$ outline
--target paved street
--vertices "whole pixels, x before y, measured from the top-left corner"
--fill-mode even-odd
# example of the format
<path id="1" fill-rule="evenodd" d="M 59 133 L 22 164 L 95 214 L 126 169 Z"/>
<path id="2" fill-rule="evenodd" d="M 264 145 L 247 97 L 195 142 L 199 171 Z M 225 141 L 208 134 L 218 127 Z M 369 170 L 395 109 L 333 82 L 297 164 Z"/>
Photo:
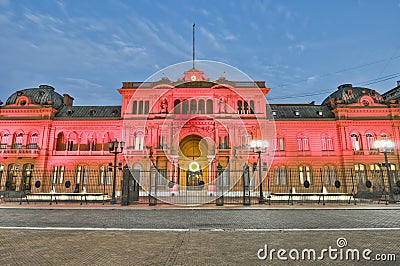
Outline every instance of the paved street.
<path id="1" fill-rule="evenodd" d="M 127 208 L 107 209 L 54 209 L 20 208 L 0 209 L 0 265 L 110 265 L 285 265 L 289 264 L 298 265 L 376 265 L 375 255 L 397 254 L 396 261 L 379 262 L 379 265 L 397 265 L 400 258 L 400 209 L 278 209 L 131 209 Z M 289 258 L 285 261 L 279 260 L 275 252 L 271 259 L 260 260 L 256 254 L 266 246 L 270 249 L 300 250 L 300 262 Z M 360 250 L 371 249 L 370 262 L 360 256 L 360 261 L 346 260 L 345 255 L 348 248 Z M 338 258 L 330 260 L 327 253 L 319 260 L 320 251 L 330 247 L 338 249 Z M 314 249 L 317 255 L 315 260 L 301 259 L 301 251 L 305 249 Z M 343 248 L 342 261 L 339 253 L 338 238 L 344 238 L 347 243 Z M 263 249 L 259 255 L 264 255 Z"/>

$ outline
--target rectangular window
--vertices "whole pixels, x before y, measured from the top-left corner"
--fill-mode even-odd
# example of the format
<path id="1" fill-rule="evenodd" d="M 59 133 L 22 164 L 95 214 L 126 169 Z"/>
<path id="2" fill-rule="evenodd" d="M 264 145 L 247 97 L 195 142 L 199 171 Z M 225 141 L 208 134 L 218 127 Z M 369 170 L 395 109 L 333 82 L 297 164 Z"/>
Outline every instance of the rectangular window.
<path id="1" fill-rule="evenodd" d="M 144 112 L 144 114 L 149 114 L 149 101 L 145 101 Z"/>
<path id="2" fill-rule="evenodd" d="M 89 168 L 88 166 L 84 166 L 83 179 L 83 184 L 86 184 L 84 185 L 88 184 L 89 176 Z"/>
<path id="3" fill-rule="evenodd" d="M 105 166 L 101 166 L 100 168 L 99 175 L 99 184 L 104 184 L 106 176 L 106 168 Z"/>
<path id="4" fill-rule="evenodd" d="M 286 185 L 286 169 L 283 165 L 281 168 L 281 185 Z"/>
<path id="5" fill-rule="evenodd" d="M 279 149 L 280 151 L 284 151 L 284 138 L 279 138 Z"/>
<path id="6" fill-rule="evenodd" d="M 52 173 L 52 182 L 53 184 L 57 183 L 57 182 L 58 166 L 53 166 Z"/>
<path id="7" fill-rule="evenodd" d="M 58 181 L 59 184 L 63 184 L 64 180 L 64 172 L 65 168 L 64 166 L 60 166 L 59 169 L 58 179 L 59 183 Z"/>
<path id="8" fill-rule="evenodd" d="M 108 169 L 107 184 L 108 185 L 112 184 L 113 172 L 112 168 L 110 166 Z"/>
<path id="9" fill-rule="evenodd" d="M 76 171 L 76 178 L 75 182 L 76 184 L 80 184 L 81 183 L 82 173 L 82 166 L 77 166 Z"/>

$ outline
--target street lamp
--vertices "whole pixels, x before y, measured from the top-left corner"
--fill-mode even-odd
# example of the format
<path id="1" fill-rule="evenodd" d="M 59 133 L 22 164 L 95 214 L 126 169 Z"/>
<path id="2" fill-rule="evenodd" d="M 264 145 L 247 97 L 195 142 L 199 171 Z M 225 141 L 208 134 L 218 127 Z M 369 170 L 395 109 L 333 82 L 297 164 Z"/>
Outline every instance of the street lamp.
<path id="1" fill-rule="evenodd" d="M 123 150 L 125 143 L 124 141 L 119 142 L 116 140 L 114 141 L 109 141 L 108 144 L 108 148 L 110 153 L 114 154 L 114 164 L 113 166 L 114 170 L 113 179 L 112 198 L 110 202 L 110 204 L 116 204 L 115 191 L 116 181 L 116 177 L 117 159 L 117 154 L 119 154 L 123 152 Z"/>
<path id="2" fill-rule="evenodd" d="M 374 147 L 376 148 L 384 154 L 385 164 L 387 171 L 388 182 L 389 188 L 389 203 L 395 203 L 394 197 L 392 189 L 391 178 L 391 173 L 389 164 L 388 159 L 387 153 L 391 151 L 395 146 L 393 142 L 390 140 L 378 140 L 374 142 Z"/>
<path id="3" fill-rule="evenodd" d="M 261 157 L 261 153 L 262 153 L 266 152 L 269 145 L 267 140 L 252 140 L 250 146 L 253 152 L 257 153 L 258 154 L 259 174 L 259 180 L 260 184 L 259 191 L 259 204 L 265 204 L 265 200 L 263 195 L 262 182 L 262 176 Z"/>

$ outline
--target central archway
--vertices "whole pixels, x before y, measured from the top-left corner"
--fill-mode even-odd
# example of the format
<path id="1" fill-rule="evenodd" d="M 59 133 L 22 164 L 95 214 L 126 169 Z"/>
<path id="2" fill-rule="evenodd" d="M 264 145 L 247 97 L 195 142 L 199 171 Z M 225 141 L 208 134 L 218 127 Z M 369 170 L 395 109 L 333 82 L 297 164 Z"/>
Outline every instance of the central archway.
<path id="1" fill-rule="evenodd" d="M 185 186 L 189 189 L 198 189 L 202 188 L 207 182 L 207 178 L 202 173 L 207 173 L 208 161 L 208 144 L 206 140 L 201 137 L 197 135 L 189 135 L 182 139 L 179 144 L 179 166 L 181 171 L 180 179 L 181 183 L 180 184 Z"/>

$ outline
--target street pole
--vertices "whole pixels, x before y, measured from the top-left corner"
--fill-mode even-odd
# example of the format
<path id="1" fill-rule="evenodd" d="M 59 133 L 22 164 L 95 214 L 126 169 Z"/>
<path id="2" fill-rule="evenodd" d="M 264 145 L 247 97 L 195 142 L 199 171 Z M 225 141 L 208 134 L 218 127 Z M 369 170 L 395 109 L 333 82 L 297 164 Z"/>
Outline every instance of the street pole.
<path id="1" fill-rule="evenodd" d="M 260 184 L 259 189 L 259 204 L 265 204 L 265 200 L 263 195 L 262 178 L 262 174 L 261 157 L 261 150 L 260 150 L 256 152 L 258 153 L 259 172 L 259 180 Z"/>
<path id="2" fill-rule="evenodd" d="M 394 197 L 392 189 L 391 178 L 391 173 L 388 160 L 387 152 L 386 147 L 383 152 L 384 154 L 385 164 L 387 171 L 388 180 L 389 192 L 389 203 L 395 203 Z"/>
<path id="3" fill-rule="evenodd" d="M 112 198 L 110 202 L 110 204 L 116 204 L 115 189 L 116 191 L 116 176 L 117 160 L 117 154 L 118 154 L 116 150 L 112 153 L 114 154 L 114 159 L 113 172 L 114 170 L 113 177 L 113 181 L 112 194 Z"/>

